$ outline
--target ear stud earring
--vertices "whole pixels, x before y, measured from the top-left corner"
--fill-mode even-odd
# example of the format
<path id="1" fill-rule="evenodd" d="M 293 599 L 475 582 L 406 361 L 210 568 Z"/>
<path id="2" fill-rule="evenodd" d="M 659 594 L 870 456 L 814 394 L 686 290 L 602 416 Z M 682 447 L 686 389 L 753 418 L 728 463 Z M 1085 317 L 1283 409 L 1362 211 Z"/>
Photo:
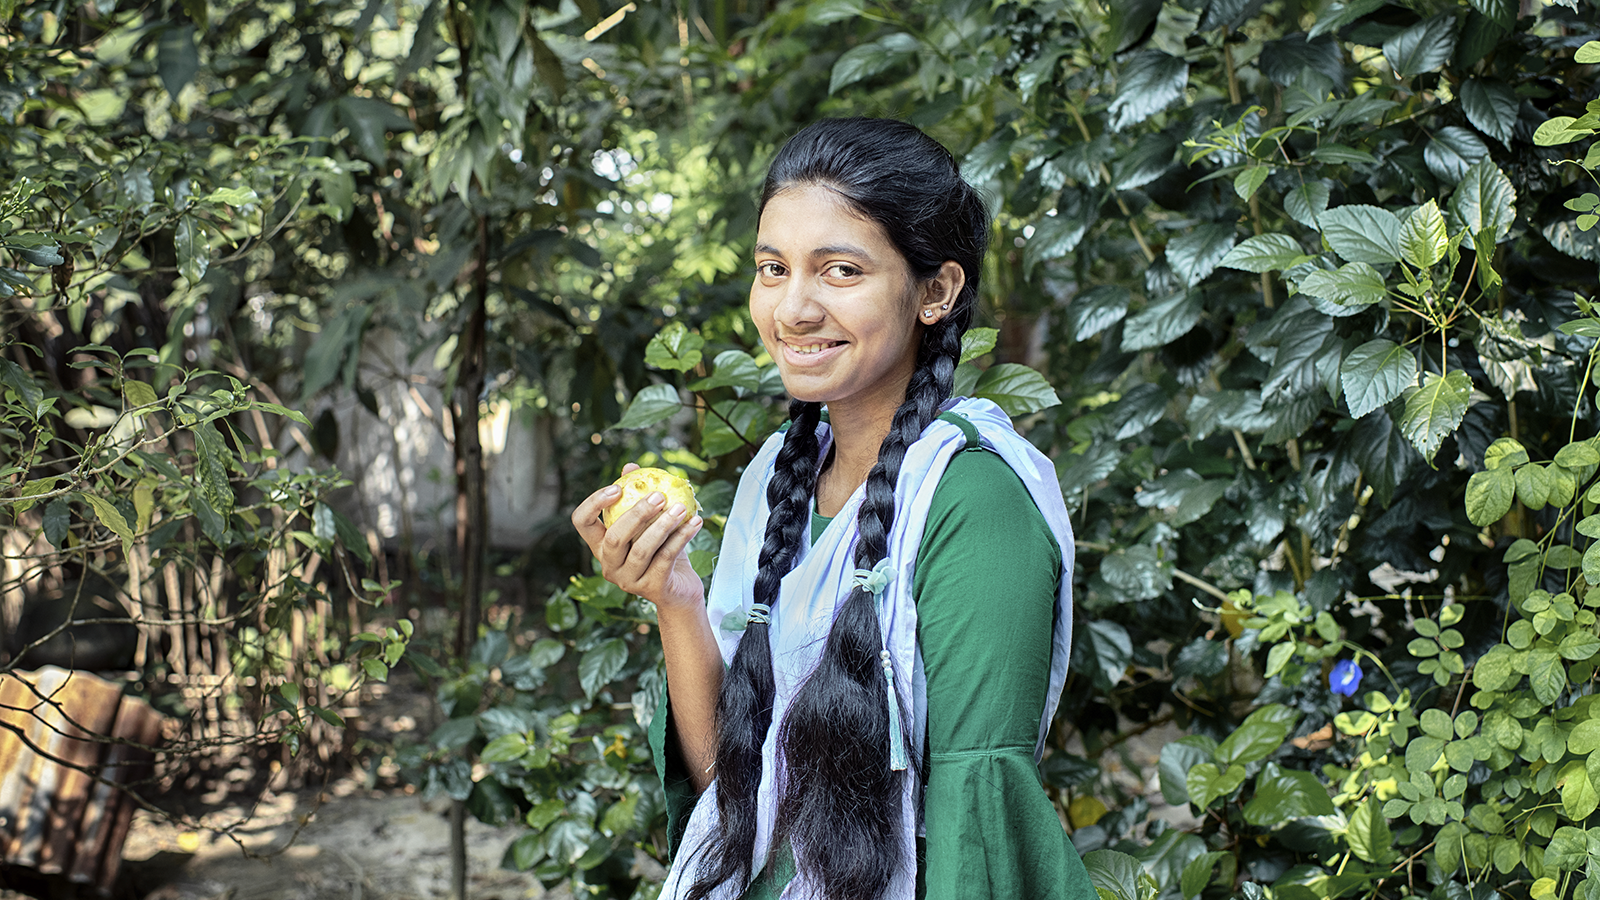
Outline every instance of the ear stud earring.
<path id="1" fill-rule="evenodd" d="M 931 317 L 933 314 L 933 310 L 923 310 L 923 317 Z"/>
<path id="2" fill-rule="evenodd" d="M 941 305 L 941 310 L 948 310 L 950 304 L 946 303 Z"/>

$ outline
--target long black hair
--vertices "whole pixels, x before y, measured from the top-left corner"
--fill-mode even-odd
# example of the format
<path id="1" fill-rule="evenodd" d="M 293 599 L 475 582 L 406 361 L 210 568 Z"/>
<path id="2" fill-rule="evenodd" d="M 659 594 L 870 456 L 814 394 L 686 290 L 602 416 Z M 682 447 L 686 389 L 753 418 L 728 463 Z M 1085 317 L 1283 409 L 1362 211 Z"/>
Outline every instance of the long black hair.
<path id="1" fill-rule="evenodd" d="M 937 323 L 923 326 L 913 375 L 869 476 L 859 515 L 855 566 L 871 570 L 885 555 L 895 510 L 895 486 L 903 457 L 951 394 L 962 337 L 972 320 L 991 221 L 981 195 L 961 178 L 956 161 L 944 147 L 910 124 L 889 120 L 852 118 L 819 121 L 798 133 L 780 150 L 764 182 L 761 209 L 777 194 L 797 187 L 818 186 L 833 191 L 857 213 L 883 227 L 919 284 L 932 280 L 947 260 L 961 265 L 966 284 Z M 819 885 L 826 900 L 870 900 L 881 896 L 901 863 L 896 832 L 901 816 L 901 777 L 915 777 L 917 765 L 902 773 L 889 768 L 889 717 L 879 652 L 883 643 L 872 595 L 857 587 L 838 611 L 819 663 L 792 702 L 778 734 L 785 763 L 773 847 L 792 846 L 799 870 Z M 763 745 L 772 722 L 775 687 L 768 625 L 749 624 L 722 682 L 717 708 L 719 738 L 715 764 L 721 834 L 701 859 L 689 898 L 701 900 L 730 878 L 742 885 L 751 879 Z M 777 609 L 780 585 L 806 535 L 818 472 L 820 404 L 792 401 L 789 426 L 767 492 L 769 515 L 754 586 L 754 601 Z"/>

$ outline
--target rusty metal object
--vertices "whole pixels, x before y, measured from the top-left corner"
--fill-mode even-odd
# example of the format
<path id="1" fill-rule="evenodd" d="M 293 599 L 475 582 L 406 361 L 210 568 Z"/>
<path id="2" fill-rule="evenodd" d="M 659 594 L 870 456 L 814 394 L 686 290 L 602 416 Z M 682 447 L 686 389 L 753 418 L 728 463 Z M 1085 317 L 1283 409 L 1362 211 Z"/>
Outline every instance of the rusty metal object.
<path id="1" fill-rule="evenodd" d="M 63 876 L 109 895 L 116 878 L 135 803 L 115 786 L 136 782 L 150 773 L 154 760 L 151 748 L 161 739 L 161 715 L 144 702 L 123 696 L 120 685 L 83 672 L 47 667 L 35 671 L 0 674 L 0 863 L 33 869 L 44 875 Z"/>

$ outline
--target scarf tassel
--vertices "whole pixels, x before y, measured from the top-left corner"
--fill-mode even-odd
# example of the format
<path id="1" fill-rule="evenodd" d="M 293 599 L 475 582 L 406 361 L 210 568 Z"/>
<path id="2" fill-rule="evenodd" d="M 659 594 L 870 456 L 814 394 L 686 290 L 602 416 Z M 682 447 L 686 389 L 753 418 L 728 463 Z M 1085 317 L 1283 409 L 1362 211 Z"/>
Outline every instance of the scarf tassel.
<path id="1" fill-rule="evenodd" d="M 903 771 L 908 768 L 909 762 L 901 723 L 900 712 L 895 685 L 895 680 L 889 651 L 885 649 L 880 654 L 886 680 L 886 699 L 889 718 L 890 768 L 894 771 Z"/>

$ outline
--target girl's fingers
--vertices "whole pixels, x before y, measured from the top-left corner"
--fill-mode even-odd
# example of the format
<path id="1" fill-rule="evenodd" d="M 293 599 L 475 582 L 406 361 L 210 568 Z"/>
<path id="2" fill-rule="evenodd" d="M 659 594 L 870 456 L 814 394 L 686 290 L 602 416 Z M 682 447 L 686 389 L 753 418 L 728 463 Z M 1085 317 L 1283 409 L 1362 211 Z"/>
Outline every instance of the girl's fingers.
<path id="1" fill-rule="evenodd" d="M 675 503 L 656 518 L 633 540 L 622 571 L 642 577 L 644 572 L 650 568 L 653 560 L 661 557 L 663 545 L 683 521 L 686 511 L 682 504 Z"/>
<path id="2" fill-rule="evenodd" d="M 686 548 L 688 543 L 700 530 L 703 525 L 703 519 L 695 515 L 671 533 L 658 550 L 653 561 L 653 567 L 664 567 L 664 571 L 669 570 L 679 556 Z"/>
<path id="3" fill-rule="evenodd" d="M 621 490 L 612 484 L 591 494 L 574 509 L 571 520 L 574 527 L 589 546 L 592 552 L 598 553 L 598 548 L 607 534 L 607 529 L 600 520 L 601 511 L 615 503 L 621 497 Z"/>

